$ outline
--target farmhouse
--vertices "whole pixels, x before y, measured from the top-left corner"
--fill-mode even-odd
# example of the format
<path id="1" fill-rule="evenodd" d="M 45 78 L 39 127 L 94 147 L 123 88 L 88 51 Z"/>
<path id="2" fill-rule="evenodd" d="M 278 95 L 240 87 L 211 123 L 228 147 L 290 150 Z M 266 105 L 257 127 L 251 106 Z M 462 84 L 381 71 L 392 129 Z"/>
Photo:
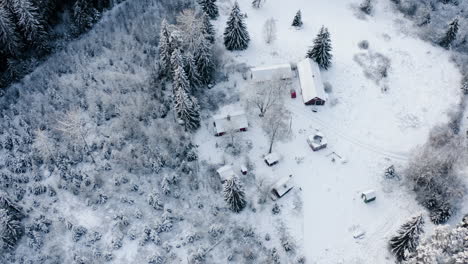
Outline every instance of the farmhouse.
<path id="1" fill-rule="evenodd" d="M 224 114 L 216 115 L 213 118 L 214 121 L 213 124 L 215 132 L 215 136 L 221 136 L 228 132 L 233 131 L 246 131 L 248 126 L 247 118 L 244 111 L 235 111 L 228 114 Z"/>
<path id="2" fill-rule="evenodd" d="M 309 105 L 324 105 L 327 100 L 327 95 L 325 94 L 324 87 L 322 81 L 319 67 L 316 62 L 308 58 L 298 62 L 297 67 L 302 95 L 304 104 Z"/>
<path id="3" fill-rule="evenodd" d="M 289 177 L 285 177 L 281 178 L 276 184 L 275 183 L 271 191 L 273 195 L 272 199 L 280 198 L 282 197 L 293 188 L 292 181 L 292 175 L 287 176 Z"/>
<path id="4" fill-rule="evenodd" d="M 275 65 L 263 67 L 256 67 L 251 69 L 251 79 L 255 82 L 260 83 L 258 82 L 263 82 L 275 80 L 279 80 L 290 79 L 293 77 L 293 73 L 291 69 L 291 65 L 289 64 L 278 64 L 280 65 Z"/>

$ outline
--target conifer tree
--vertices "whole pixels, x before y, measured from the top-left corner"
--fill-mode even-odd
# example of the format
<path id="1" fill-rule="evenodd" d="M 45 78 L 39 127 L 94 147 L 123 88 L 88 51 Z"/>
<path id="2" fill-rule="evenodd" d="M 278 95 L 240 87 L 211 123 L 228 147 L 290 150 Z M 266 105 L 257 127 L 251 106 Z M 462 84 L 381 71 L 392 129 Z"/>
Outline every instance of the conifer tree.
<path id="1" fill-rule="evenodd" d="M 202 8 L 205 13 L 212 19 L 216 19 L 219 15 L 219 11 L 216 2 L 216 0 L 199 0 L 198 2 Z"/>
<path id="2" fill-rule="evenodd" d="M 214 66 L 212 54 L 212 47 L 211 43 L 207 40 L 203 39 L 200 44 L 194 55 L 197 69 L 200 79 L 201 84 L 209 84 L 212 80 L 214 70 Z"/>
<path id="3" fill-rule="evenodd" d="M 29 43 L 40 44 L 45 40 L 46 34 L 45 26 L 42 20 L 39 15 L 38 9 L 28 0 L 11 0 L 11 8 L 16 18 L 17 24 L 21 31 L 24 35 L 25 40 Z"/>
<path id="4" fill-rule="evenodd" d="M 250 39 L 246 26 L 244 22 L 244 19 L 240 11 L 237 1 L 236 1 L 233 8 L 229 18 L 227 22 L 227 26 L 224 33 L 224 44 L 228 50 L 245 50 L 248 46 Z"/>
<path id="5" fill-rule="evenodd" d="M 173 88 L 174 96 L 175 96 L 178 89 L 182 89 L 189 94 L 190 90 L 190 83 L 188 79 L 187 75 L 182 65 L 177 65 L 174 70 L 173 84 Z"/>
<path id="6" fill-rule="evenodd" d="M 17 32 L 16 27 L 12 19 L 13 19 L 11 14 L 7 8 L 5 2 L 0 2 L 0 53 L 6 54 L 16 54 L 20 45 L 19 38 Z"/>
<path id="7" fill-rule="evenodd" d="M 330 36 L 328 29 L 322 26 L 321 30 L 314 41 L 314 45 L 307 53 L 306 57 L 312 59 L 317 62 L 320 67 L 326 70 L 330 67 L 331 63 L 332 56 L 331 51 L 332 50 Z"/>
<path id="8" fill-rule="evenodd" d="M 91 2 L 87 0 L 76 0 L 76 1 L 73 7 L 73 16 L 76 33 L 79 34 L 84 32 L 91 28 L 98 18 L 99 14 L 97 10 L 93 7 Z"/>
<path id="9" fill-rule="evenodd" d="M 184 65 L 185 65 L 184 69 L 191 87 L 194 88 L 198 87 L 201 83 L 200 78 L 196 64 L 195 58 L 194 58 L 193 54 L 189 53 L 187 53 L 185 57 L 185 61 Z"/>
<path id="10" fill-rule="evenodd" d="M 13 216 L 7 209 L 0 208 L 0 251 L 3 249 L 10 249 L 14 248 L 16 244 L 22 235 L 23 233 L 23 228 L 20 221 Z"/>
<path id="11" fill-rule="evenodd" d="M 245 195 L 242 184 L 240 182 L 236 176 L 233 176 L 225 181 L 224 185 L 223 196 L 224 194 L 224 199 L 227 203 L 232 211 L 236 212 L 237 213 L 243 210 L 244 207 L 246 206 Z"/>
<path id="12" fill-rule="evenodd" d="M 453 41 L 456 39 L 459 28 L 459 25 L 458 18 L 455 18 L 449 25 L 449 27 L 445 35 L 440 42 L 440 44 L 442 47 L 449 48 Z"/>
<path id="13" fill-rule="evenodd" d="M 265 0 L 253 0 L 252 3 L 252 7 L 257 8 L 257 9 L 261 7 L 264 1 Z"/>
<path id="14" fill-rule="evenodd" d="M 159 43 L 158 47 L 159 53 L 159 62 L 158 60 L 159 68 L 159 72 L 160 76 L 169 76 L 169 75 L 171 71 L 171 57 L 172 53 L 170 49 L 169 37 L 170 35 L 168 27 L 167 21 L 164 19 L 161 24 L 160 28 L 159 39 Z"/>
<path id="15" fill-rule="evenodd" d="M 208 15 L 205 13 L 203 13 L 202 18 L 202 32 L 204 35 L 206 39 L 210 41 L 210 43 L 214 43 L 215 39 L 215 31 L 213 26 L 210 20 Z"/>
<path id="16" fill-rule="evenodd" d="M 175 110 L 177 117 L 182 123 L 181 123 L 187 131 L 193 131 L 197 129 L 200 125 L 200 113 L 199 115 L 200 108 L 195 98 L 189 95 L 187 91 L 189 84 L 183 68 L 179 67 L 175 72 L 175 76 L 173 84 L 174 94 L 174 104 Z"/>
<path id="17" fill-rule="evenodd" d="M 414 252 L 419 243 L 419 238 L 423 230 L 424 220 L 422 214 L 414 217 L 409 221 L 401 226 L 396 235 L 390 239 L 389 246 L 391 251 L 396 257 L 400 261 L 405 260 L 408 253 Z"/>
<path id="18" fill-rule="evenodd" d="M 302 19 L 301 10 L 298 10 L 293 20 L 292 25 L 293 26 L 297 28 L 303 27 L 302 26 L 303 24 Z"/>
<path id="19" fill-rule="evenodd" d="M 174 77 L 175 73 L 176 69 L 177 69 L 180 67 L 184 68 L 184 60 L 182 55 L 180 49 L 176 48 L 172 53 L 171 58 L 171 69 Z"/>

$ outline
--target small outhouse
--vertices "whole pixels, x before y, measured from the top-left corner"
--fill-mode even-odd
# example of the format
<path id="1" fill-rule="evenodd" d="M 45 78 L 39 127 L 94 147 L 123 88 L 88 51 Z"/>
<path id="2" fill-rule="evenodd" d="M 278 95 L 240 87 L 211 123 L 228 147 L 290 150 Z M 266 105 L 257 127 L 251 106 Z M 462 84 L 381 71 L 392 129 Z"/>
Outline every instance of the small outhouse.
<path id="1" fill-rule="evenodd" d="M 368 203 L 375 200 L 376 199 L 376 195 L 374 190 L 369 190 L 365 191 L 361 193 L 361 197 L 365 203 Z"/>
<path id="2" fill-rule="evenodd" d="M 272 166 L 278 163 L 279 161 L 279 155 L 276 153 L 272 153 L 265 156 L 264 160 L 267 165 L 271 167 Z"/>

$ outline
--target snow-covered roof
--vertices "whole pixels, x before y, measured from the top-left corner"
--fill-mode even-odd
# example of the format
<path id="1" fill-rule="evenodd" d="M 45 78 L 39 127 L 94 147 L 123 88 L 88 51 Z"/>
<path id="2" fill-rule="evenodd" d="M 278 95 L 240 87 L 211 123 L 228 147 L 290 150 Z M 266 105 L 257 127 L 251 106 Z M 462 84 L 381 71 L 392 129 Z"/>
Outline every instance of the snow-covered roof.
<path id="1" fill-rule="evenodd" d="M 291 182 L 292 178 L 291 176 L 292 175 L 281 178 L 273 187 L 273 190 L 277 192 L 278 196 L 281 197 L 287 192 L 293 188 L 292 181 Z"/>
<path id="2" fill-rule="evenodd" d="M 251 69 L 251 77 L 253 81 L 258 82 L 270 81 L 271 80 L 289 79 L 293 77 L 293 75 L 290 64 L 278 64 L 280 65 L 275 65 L 260 67 L 256 67 Z"/>
<path id="3" fill-rule="evenodd" d="M 239 111 L 234 111 L 230 113 L 217 115 L 213 116 L 215 127 L 216 133 L 224 133 L 230 130 L 237 130 L 248 127 L 248 123 L 247 118 L 244 111 L 238 110 Z"/>
<path id="4" fill-rule="evenodd" d="M 363 192 L 362 192 L 361 196 L 365 196 L 366 199 L 371 199 L 376 197 L 375 191 L 373 190 L 368 190 Z"/>
<path id="5" fill-rule="evenodd" d="M 300 83 L 302 91 L 302 95 L 304 103 L 307 103 L 315 98 L 319 98 L 325 101 L 327 100 L 327 96 L 325 92 L 323 83 L 321 77 L 320 70 L 318 64 L 312 60 L 307 58 L 298 63 L 297 67 Z"/>
<path id="6" fill-rule="evenodd" d="M 323 134 L 320 132 L 318 132 L 314 134 L 309 136 L 307 140 L 308 142 L 313 148 L 317 148 L 327 144 L 327 141 Z"/>
<path id="7" fill-rule="evenodd" d="M 226 180 L 232 176 L 235 176 L 235 174 L 231 166 L 230 165 L 227 165 L 220 167 L 217 171 L 222 181 Z"/>
<path id="8" fill-rule="evenodd" d="M 268 155 L 263 159 L 269 163 L 267 164 L 272 164 L 278 161 L 279 159 L 279 155 L 276 153 L 272 153 Z"/>

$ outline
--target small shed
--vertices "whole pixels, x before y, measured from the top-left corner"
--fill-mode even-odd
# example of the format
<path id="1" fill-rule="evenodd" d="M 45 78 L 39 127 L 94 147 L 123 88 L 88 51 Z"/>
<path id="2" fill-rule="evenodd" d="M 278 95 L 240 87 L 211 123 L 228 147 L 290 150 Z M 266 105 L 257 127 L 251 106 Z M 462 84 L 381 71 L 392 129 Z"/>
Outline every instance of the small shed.
<path id="1" fill-rule="evenodd" d="M 295 99 L 297 95 L 296 94 L 296 90 L 294 89 L 290 89 L 290 94 L 292 99 Z"/>
<path id="2" fill-rule="evenodd" d="M 217 172 L 221 179 L 221 182 L 223 182 L 227 180 L 227 179 L 231 177 L 236 176 L 231 166 L 230 165 L 226 165 L 221 167 L 217 170 Z"/>
<path id="3" fill-rule="evenodd" d="M 248 170 L 246 166 L 244 165 L 242 165 L 241 168 L 241 172 L 244 176 L 245 175 L 248 173 Z"/>
<path id="4" fill-rule="evenodd" d="M 278 163 L 279 161 L 279 155 L 276 153 L 272 153 L 265 156 L 264 160 L 265 162 L 268 166 L 272 166 Z"/>
<path id="5" fill-rule="evenodd" d="M 323 149 L 327 147 L 327 141 L 323 134 L 320 132 L 318 132 L 313 135 L 309 136 L 307 139 L 307 141 L 309 145 L 312 149 L 313 151 L 317 151 Z"/>
<path id="6" fill-rule="evenodd" d="M 304 104 L 309 105 L 324 105 L 327 100 L 327 96 L 325 92 L 323 82 L 322 82 L 320 70 L 318 64 L 314 61 L 308 58 L 298 62 L 297 67 L 301 89 Z"/>
<path id="7" fill-rule="evenodd" d="M 255 83 L 277 80 L 281 80 L 290 79 L 293 77 L 293 73 L 291 69 L 291 65 L 289 64 L 280 64 L 276 65 L 266 66 L 251 68 L 251 77 L 252 81 L 257 82 Z"/>
<path id="8" fill-rule="evenodd" d="M 376 199 L 376 195 L 374 190 L 369 190 L 365 191 L 361 193 L 361 197 L 365 203 L 368 203 L 375 200 Z"/>
<path id="9" fill-rule="evenodd" d="M 289 175 L 289 176 L 281 178 L 279 181 L 274 184 L 271 191 L 273 195 L 273 198 L 281 198 L 293 188 L 292 181 L 292 175 Z"/>
<path id="10" fill-rule="evenodd" d="M 247 131 L 248 123 L 246 115 L 244 111 L 239 110 L 228 113 L 213 116 L 213 124 L 215 132 L 215 136 L 221 136 L 230 131 Z"/>

